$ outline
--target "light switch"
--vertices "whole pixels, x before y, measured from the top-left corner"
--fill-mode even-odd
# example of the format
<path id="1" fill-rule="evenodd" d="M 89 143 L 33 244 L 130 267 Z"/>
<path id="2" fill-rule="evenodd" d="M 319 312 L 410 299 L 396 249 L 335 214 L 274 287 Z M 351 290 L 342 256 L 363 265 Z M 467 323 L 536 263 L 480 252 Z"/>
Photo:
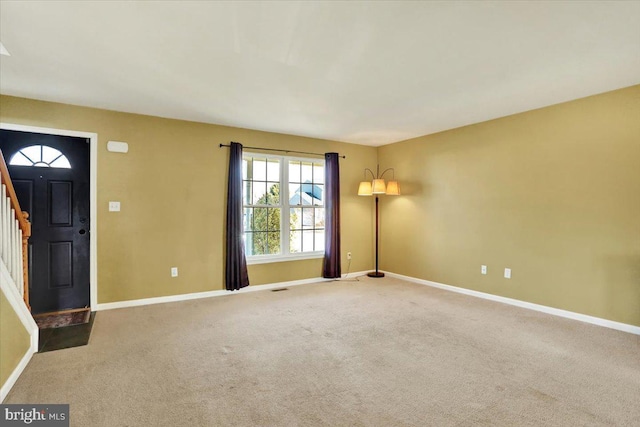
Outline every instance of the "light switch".
<path id="1" fill-rule="evenodd" d="M 109 211 L 112 212 L 119 212 L 120 210 L 120 202 L 118 201 L 110 201 L 109 204 Z"/>

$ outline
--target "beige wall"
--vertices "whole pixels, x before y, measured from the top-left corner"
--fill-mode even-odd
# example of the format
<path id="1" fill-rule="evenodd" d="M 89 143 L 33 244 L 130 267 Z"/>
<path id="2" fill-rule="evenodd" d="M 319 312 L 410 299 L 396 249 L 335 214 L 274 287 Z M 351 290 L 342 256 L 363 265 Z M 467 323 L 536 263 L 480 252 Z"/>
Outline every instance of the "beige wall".
<path id="1" fill-rule="evenodd" d="M 640 85 L 629 88 L 381 147 L 378 151 L 382 166 L 394 166 L 404 196 L 382 199 L 382 219 L 381 268 L 401 274 L 517 299 L 640 326 Z M 504 267 L 512 268 L 512 280 L 503 279 Z M 488 265 L 488 275 L 480 275 L 480 264 Z"/>
<path id="2" fill-rule="evenodd" d="M 98 133 L 98 302 L 102 303 L 223 289 L 223 266 L 225 201 L 228 148 L 219 148 L 219 144 L 237 140 L 245 145 L 319 152 L 337 151 L 348 157 L 341 162 L 342 248 L 343 267 L 346 271 L 346 251 L 354 252 L 352 271 L 365 270 L 372 264 L 371 246 L 372 232 L 370 201 L 355 196 L 363 168 L 375 165 L 378 151 L 371 147 L 264 132 L 73 106 L 12 97 L 1 96 L 0 121 L 7 123 Z M 321 259 L 250 266 L 249 272 L 251 284 L 257 284 L 321 277 Z M 106 152 L 106 143 L 110 140 L 129 142 L 129 154 Z M 121 213 L 108 212 L 109 200 L 121 200 Z M 172 266 L 179 267 L 179 277 L 171 279 L 169 272 Z"/>
<path id="3" fill-rule="evenodd" d="M 355 196 L 364 167 L 374 168 L 378 157 L 382 167 L 394 166 L 404 195 L 381 199 L 381 268 L 393 272 L 636 325 L 640 323 L 640 157 L 640 85 L 625 89 L 382 147 L 376 148 L 307 138 L 94 109 L 2 96 L 0 120 L 4 122 L 98 133 L 98 250 L 100 303 L 221 289 L 223 283 L 224 190 L 228 151 L 217 144 L 236 140 L 246 145 L 318 151 L 338 151 L 348 156 L 341 163 L 343 273 L 347 268 L 346 251 L 354 252 L 351 272 L 370 269 L 373 264 L 372 199 Z M 251 284 L 272 283 L 320 276 L 321 260 L 308 260 L 249 267 Z M 131 151 L 125 155 L 105 151 L 107 140 L 128 141 Z M 107 212 L 108 200 L 121 200 L 123 212 L 116 214 Z M 180 267 L 180 278 L 169 277 L 170 266 Z M 512 268 L 512 280 L 502 278 L 504 267 Z M 479 274 L 481 263 L 489 266 L 489 275 Z"/>
<path id="4" fill-rule="evenodd" d="M 18 364 L 30 348 L 30 336 L 5 296 L 4 292 L 0 291 L 0 384 L 4 385 L 8 378 L 15 369 Z"/>

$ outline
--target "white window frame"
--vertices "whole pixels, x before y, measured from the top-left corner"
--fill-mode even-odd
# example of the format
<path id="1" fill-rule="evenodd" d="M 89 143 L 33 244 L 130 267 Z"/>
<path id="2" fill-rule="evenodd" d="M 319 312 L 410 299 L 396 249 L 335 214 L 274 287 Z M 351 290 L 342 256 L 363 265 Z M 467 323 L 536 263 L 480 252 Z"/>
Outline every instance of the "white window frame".
<path id="1" fill-rule="evenodd" d="M 323 258 L 324 256 L 324 250 L 320 251 L 311 251 L 295 253 L 290 253 L 290 209 L 299 206 L 289 205 L 290 196 L 289 191 L 289 161 L 298 161 L 320 163 L 323 165 L 323 171 L 326 166 L 325 160 L 316 158 L 281 155 L 267 154 L 250 151 L 244 151 L 242 156 L 272 159 L 278 159 L 280 168 L 280 205 L 271 207 L 277 207 L 281 209 L 280 220 L 281 248 L 282 253 L 278 254 L 252 255 L 246 255 L 247 264 L 249 265 Z M 323 199 L 323 205 L 312 205 L 309 207 L 314 207 L 325 208 L 326 203 Z M 326 194 L 326 183 L 323 183 L 323 195 Z M 243 212 L 247 205 L 244 205 L 244 196 L 243 199 Z M 308 205 L 299 205 L 301 207 Z M 326 226 L 324 230 L 326 233 Z"/>

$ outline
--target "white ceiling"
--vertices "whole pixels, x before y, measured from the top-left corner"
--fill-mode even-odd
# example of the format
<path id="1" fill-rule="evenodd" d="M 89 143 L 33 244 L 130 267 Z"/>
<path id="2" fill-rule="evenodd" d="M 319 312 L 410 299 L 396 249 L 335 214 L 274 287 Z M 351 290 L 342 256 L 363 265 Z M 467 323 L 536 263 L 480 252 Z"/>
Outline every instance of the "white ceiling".
<path id="1" fill-rule="evenodd" d="M 499 117 L 640 83 L 640 1 L 542 2 L 246 2 L 128 1 L 10 2 L 0 1 L 0 40 L 12 56 L 0 56 L 0 93 L 94 107 L 372 145 L 380 145 Z"/>

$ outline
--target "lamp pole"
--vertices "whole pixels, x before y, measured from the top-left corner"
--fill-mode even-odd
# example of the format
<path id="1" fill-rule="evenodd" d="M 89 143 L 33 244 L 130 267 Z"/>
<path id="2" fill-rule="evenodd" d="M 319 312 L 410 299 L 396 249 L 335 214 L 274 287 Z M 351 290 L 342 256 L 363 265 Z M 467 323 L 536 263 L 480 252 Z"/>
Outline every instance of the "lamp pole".
<path id="1" fill-rule="evenodd" d="M 367 274 L 369 277 L 373 277 L 378 278 L 384 277 L 384 273 L 379 272 L 379 251 L 378 253 L 379 245 L 379 202 L 379 197 L 377 194 L 375 201 L 376 206 L 375 211 L 376 215 L 375 216 L 376 223 L 375 246 L 375 272 L 371 272 Z"/>
<path id="2" fill-rule="evenodd" d="M 380 174 L 378 164 L 375 176 L 370 169 L 365 168 L 365 180 L 367 171 L 371 174 L 373 180 L 370 182 L 364 181 L 359 183 L 358 194 L 360 196 L 370 196 L 376 194 L 375 205 L 375 272 L 366 273 L 368 277 L 379 278 L 385 277 L 385 274 L 379 271 L 379 194 L 385 194 L 394 196 L 400 194 L 398 183 L 395 180 L 395 172 L 393 168 L 388 168 Z M 387 171 L 391 171 L 394 174 L 393 179 L 387 186 L 385 183 L 383 177 Z"/>

